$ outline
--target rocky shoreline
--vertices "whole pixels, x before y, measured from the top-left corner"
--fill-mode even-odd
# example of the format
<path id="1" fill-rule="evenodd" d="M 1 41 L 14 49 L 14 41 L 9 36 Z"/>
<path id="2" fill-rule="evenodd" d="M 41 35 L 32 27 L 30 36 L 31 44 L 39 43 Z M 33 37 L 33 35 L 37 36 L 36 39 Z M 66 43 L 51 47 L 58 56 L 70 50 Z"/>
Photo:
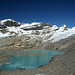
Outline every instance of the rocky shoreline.
<path id="1" fill-rule="evenodd" d="M 75 45 L 74 47 L 75 43 L 72 44 L 66 48 L 63 49 L 66 50 L 67 48 L 67 52 L 65 54 L 61 55 L 57 55 L 52 58 L 52 59 L 47 65 L 39 67 L 40 68 L 34 69 L 23 69 L 19 70 L 7 71 L 2 71 L 1 70 L 0 75 L 33 75 L 40 74 L 53 75 L 75 75 L 75 66 L 74 68 L 75 64 Z"/>

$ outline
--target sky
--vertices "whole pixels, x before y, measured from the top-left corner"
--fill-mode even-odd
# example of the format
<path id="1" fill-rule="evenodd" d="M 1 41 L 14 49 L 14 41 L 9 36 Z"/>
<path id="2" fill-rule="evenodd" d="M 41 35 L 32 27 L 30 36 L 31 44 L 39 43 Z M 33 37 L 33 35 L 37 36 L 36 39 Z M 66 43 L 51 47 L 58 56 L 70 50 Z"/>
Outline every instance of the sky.
<path id="1" fill-rule="evenodd" d="M 64 24 L 66 24 L 68 28 L 71 28 L 75 26 L 75 0 L 0 0 L 0 20 L 8 19 L 12 19 L 19 22 L 24 23 L 39 22 L 48 23 L 52 25 L 57 25 L 59 27 L 63 25 Z"/>

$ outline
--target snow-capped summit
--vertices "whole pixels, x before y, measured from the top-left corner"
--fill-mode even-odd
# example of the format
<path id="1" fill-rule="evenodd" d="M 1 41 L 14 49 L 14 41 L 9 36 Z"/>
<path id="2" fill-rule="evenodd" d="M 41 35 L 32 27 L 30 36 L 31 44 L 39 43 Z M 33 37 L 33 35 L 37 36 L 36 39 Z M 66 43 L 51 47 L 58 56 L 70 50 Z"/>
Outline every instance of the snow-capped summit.
<path id="1" fill-rule="evenodd" d="M 55 24 L 53 27 L 52 25 L 51 31 L 55 31 L 59 29 Z"/>
<path id="2" fill-rule="evenodd" d="M 60 27 L 58 27 L 55 25 L 52 26 L 52 25 L 45 23 L 34 22 L 32 23 L 20 23 L 15 21 L 11 19 L 8 19 L 0 21 L 0 38 L 4 37 L 15 36 L 27 35 L 28 36 L 33 36 L 37 38 L 37 37 L 41 37 L 42 39 L 46 38 L 47 39 L 42 41 L 46 42 L 49 41 L 54 42 L 58 41 L 62 39 L 67 38 L 73 35 L 75 35 L 75 27 L 74 27 L 71 29 L 67 28 L 67 26 L 65 24 Z"/>
<path id="3" fill-rule="evenodd" d="M 0 32 L 1 36 L 0 37 L 14 36 L 19 36 L 25 34 L 30 34 L 31 35 L 32 34 L 36 34 L 38 32 L 41 34 L 46 31 L 47 30 L 47 26 L 49 28 L 52 26 L 50 24 L 37 22 L 29 23 L 20 23 L 15 21 L 11 19 L 5 19 L 7 20 L 2 20 L 0 23 L 0 29 L 1 31 Z M 34 32 L 35 33 L 33 33 L 33 32 Z M 44 30 L 45 30 L 45 31 L 44 31 Z"/>
<path id="4" fill-rule="evenodd" d="M 67 27 L 64 23 L 62 26 L 62 27 L 66 28 Z"/>
<path id="5" fill-rule="evenodd" d="M 62 32 L 69 29 L 67 27 L 64 23 L 61 27 L 60 26 L 58 31 Z"/>
<path id="6" fill-rule="evenodd" d="M 3 23 L 7 21 L 11 21 L 16 22 L 14 20 L 10 19 L 4 19 L 6 20 L 2 20 L 1 23 Z"/>
<path id="7" fill-rule="evenodd" d="M 0 24 L 2 24 L 2 26 L 5 22 L 9 21 L 7 22 L 17 22 L 11 19 L 6 19 L 1 21 L 0 20 Z M 16 23 L 21 24 L 19 22 Z"/>

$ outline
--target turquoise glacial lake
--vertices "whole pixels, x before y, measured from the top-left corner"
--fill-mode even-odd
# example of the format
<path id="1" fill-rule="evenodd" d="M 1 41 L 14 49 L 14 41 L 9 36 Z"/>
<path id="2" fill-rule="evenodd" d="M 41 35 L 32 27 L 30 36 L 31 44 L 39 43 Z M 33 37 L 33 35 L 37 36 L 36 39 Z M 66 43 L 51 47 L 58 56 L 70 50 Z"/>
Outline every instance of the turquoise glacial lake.
<path id="1" fill-rule="evenodd" d="M 34 69 L 40 67 L 38 66 L 43 66 L 47 64 L 48 64 L 51 59 L 51 58 L 53 55 L 64 54 L 64 52 L 53 51 L 43 50 L 30 50 L 26 51 L 22 51 L 10 52 L 12 51 L 8 52 L 5 52 L 6 53 L 16 53 L 12 55 L 7 56 L 9 57 L 8 62 L 9 63 L 3 63 L 0 67 L 0 69 L 5 70 L 13 70 L 25 68 L 30 69 Z M 4 55 L 4 51 L 3 53 Z M 1 53 L 0 52 L 0 54 L 1 54 Z"/>

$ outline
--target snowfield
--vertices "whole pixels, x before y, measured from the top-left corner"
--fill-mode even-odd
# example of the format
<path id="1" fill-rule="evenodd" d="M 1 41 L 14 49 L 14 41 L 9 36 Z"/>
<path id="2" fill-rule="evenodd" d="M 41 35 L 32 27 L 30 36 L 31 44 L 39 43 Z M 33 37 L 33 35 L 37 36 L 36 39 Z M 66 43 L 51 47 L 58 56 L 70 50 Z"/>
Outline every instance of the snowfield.
<path id="1" fill-rule="evenodd" d="M 54 41 L 55 42 L 59 41 L 59 40 L 67 38 L 73 35 L 75 35 L 75 27 L 71 28 L 73 29 L 67 29 L 69 30 L 62 31 L 62 28 L 60 31 L 60 29 L 53 33 L 51 37 L 48 39 L 44 41 L 46 42 L 51 40 L 53 44 Z"/>

